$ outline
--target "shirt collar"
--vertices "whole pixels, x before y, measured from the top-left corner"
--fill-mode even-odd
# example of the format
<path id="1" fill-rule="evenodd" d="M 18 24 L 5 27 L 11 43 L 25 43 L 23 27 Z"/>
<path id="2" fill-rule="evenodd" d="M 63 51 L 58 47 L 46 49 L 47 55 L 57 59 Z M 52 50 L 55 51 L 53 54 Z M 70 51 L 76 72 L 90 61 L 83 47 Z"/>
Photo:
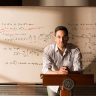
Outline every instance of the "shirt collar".
<path id="1" fill-rule="evenodd" d="M 56 43 L 55 52 L 59 51 Z M 68 43 L 67 45 L 64 52 L 67 52 L 68 50 Z"/>
<path id="2" fill-rule="evenodd" d="M 56 43 L 55 52 L 58 51 L 58 48 Z"/>

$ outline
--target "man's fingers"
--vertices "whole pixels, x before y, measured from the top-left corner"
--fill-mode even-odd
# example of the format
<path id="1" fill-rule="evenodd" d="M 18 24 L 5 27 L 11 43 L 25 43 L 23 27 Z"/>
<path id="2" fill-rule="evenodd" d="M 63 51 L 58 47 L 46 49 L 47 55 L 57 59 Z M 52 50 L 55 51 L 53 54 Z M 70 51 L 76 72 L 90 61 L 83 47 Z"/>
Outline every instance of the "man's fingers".
<path id="1" fill-rule="evenodd" d="M 59 71 L 59 74 L 68 74 L 68 67 L 66 66 L 62 66 Z"/>
<path id="2" fill-rule="evenodd" d="M 63 69 L 68 70 L 68 66 L 62 66 Z"/>
<path id="3" fill-rule="evenodd" d="M 68 74 L 68 71 L 66 70 L 62 70 L 62 73 Z"/>
<path id="4" fill-rule="evenodd" d="M 68 72 L 62 72 L 62 74 L 68 74 Z"/>

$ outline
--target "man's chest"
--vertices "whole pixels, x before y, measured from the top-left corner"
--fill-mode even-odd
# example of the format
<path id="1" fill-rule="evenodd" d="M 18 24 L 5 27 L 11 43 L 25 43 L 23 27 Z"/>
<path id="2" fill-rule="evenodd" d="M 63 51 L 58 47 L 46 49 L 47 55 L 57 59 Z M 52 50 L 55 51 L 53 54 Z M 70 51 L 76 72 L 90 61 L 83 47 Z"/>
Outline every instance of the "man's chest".
<path id="1" fill-rule="evenodd" d="M 69 66 L 69 70 L 71 68 L 73 64 L 74 56 L 73 57 L 71 53 L 67 53 L 62 56 L 61 55 L 60 53 L 56 53 L 50 58 L 52 58 L 53 64 L 53 65 L 59 69 L 63 66 Z"/>

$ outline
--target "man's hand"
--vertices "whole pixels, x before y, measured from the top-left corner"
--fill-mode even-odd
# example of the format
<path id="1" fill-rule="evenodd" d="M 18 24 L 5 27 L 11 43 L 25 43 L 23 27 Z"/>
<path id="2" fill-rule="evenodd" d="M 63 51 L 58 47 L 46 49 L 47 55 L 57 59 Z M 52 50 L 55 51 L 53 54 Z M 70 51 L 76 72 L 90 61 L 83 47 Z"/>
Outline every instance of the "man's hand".
<path id="1" fill-rule="evenodd" d="M 69 69 L 68 66 L 62 66 L 59 71 L 59 74 L 68 74 L 69 73 Z"/>
<path id="2" fill-rule="evenodd" d="M 69 70 L 68 66 L 62 66 L 59 71 L 52 71 L 50 70 L 45 73 L 46 74 L 69 74 L 70 70 Z"/>

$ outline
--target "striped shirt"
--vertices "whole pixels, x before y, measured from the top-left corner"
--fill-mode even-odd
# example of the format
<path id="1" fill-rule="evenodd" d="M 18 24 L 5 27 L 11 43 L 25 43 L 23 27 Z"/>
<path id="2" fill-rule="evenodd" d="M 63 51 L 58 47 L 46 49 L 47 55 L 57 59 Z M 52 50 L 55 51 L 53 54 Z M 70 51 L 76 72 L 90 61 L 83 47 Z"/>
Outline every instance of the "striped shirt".
<path id="1" fill-rule="evenodd" d="M 53 44 L 48 46 L 44 49 L 43 58 L 43 67 L 42 72 L 45 74 L 48 70 L 57 71 L 63 66 L 69 66 L 67 67 L 71 70 L 70 71 L 74 70 L 72 71 L 81 71 L 81 63 L 82 65 L 81 60 L 82 56 L 79 48 L 71 43 L 67 43 L 67 47 L 66 47 L 64 52 L 62 57 L 62 55 L 61 55 L 59 51 L 56 43 Z M 49 86 L 49 88 L 55 92 L 57 92 L 59 87 L 60 86 Z"/>

